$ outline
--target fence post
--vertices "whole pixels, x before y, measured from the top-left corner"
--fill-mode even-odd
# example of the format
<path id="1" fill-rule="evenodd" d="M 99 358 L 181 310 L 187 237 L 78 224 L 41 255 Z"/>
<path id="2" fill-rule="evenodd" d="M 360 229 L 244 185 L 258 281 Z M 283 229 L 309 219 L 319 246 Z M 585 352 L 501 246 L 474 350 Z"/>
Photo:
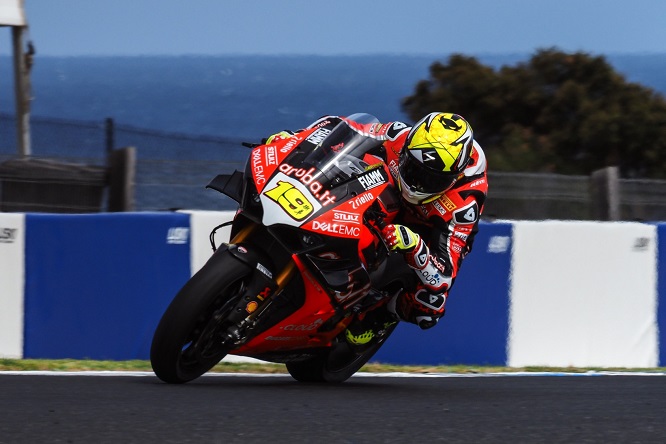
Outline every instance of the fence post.
<path id="1" fill-rule="evenodd" d="M 590 181 L 591 213 L 592 217 L 597 220 L 614 221 L 620 220 L 621 216 L 620 211 L 619 168 L 614 166 L 594 171 L 591 176 Z"/>
<path id="2" fill-rule="evenodd" d="M 109 153 L 108 160 L 109 182 L 108 211 L 113 212 L 134 211 L 135 207 L 134 198 L 134 187 L 136 167 L 136 148 L 132 147 L 126 147 L 121 149 L 113 150 Z"/>
<path id="3" fill-rule="evenodd" d="M 106 150 L 107 154 L 111 154 L 114 149 L 115 142 L 114 137 L 114 120 L 111 118 L 105 118 L 105 140 Z"/>
<path id="4" fill-rule="evenodd" d="M 14 63 L 15 101 L 17 124 L 17 136 L 18 150 L 21 157 L 30 157 L 32 153 L 29 122 L 30 118 L 30 96 L 29 69 L 28 62 L 32 54 L 23 54 L 23 47 L 25 26 L 13 26 L 12 32 Z"/>

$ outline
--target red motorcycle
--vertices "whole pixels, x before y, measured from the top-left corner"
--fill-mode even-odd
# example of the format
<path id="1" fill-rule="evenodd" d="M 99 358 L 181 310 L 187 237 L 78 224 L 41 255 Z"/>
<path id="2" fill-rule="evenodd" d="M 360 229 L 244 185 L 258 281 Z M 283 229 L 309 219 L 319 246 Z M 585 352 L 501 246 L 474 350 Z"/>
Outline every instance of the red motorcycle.
<path id="1" fill-rule="evenodd" d="M 370 310 L 384 310 L 390 298 L 402 290 L 415 286 L 415 276 L 398 254 L 390 253 L 380 235 L 381 228 L 395 217 L 400 207 L 397 189 L 383 157 L 382 142 L 369 136 L 389 130 L 370 114 L 356 114 L 345 118 L 330 118 L 289 138 L 265 145 L 244 144 L 252 149 L 244 172 L 218 176 L 207 186 L 227 195 L 240 204 L 233 221 L 217 226 L 210 236 L 214 253 L 205 265 L 182 288 L 166 310 L 154 334 L 150 359 L 155 374 L 166 383 L 184 383 L 201 376 L 228 354 L 252 357 L 271 362 L 285 363 L 289 373 L 298 381 L 317 382 L 343 382 L 359 370 L 384 343 L 395 328 L 395 323 L 379 330 L 371 341 L 362 345 L 349 343 L 344 332 L 353 322 L 360 322 Z M 216 248 L 215 231 L 231 223 L 231 241 Z"/>

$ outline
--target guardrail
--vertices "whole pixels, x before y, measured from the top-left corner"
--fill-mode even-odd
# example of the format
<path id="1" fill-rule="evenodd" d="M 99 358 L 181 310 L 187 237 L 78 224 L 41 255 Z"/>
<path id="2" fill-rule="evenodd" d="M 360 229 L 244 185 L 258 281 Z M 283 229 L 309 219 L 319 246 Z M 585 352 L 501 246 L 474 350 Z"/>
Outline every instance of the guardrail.
<path id="1" fill-rule="evenodd" d="M 373 361 L 401 364 L 435 365 L 440 364 L 505 365 L 509 366 L 650 367 L 666 365 L 666 303 L 660 303 L 666 292 L 659 259 L 666 243 L 666 225 L 628 222 L 507 221 L 490 223 L 483 222 L 472 253 L 466 259 L 447 304 L 447 314 L 439 325 L 425 332 L 410 324 L 401 324 Z M 190 211 L 69 215 L 0 213 L 0 356 L 16 358 L 147 359 L 153 330 L 171 298 L 212 253 L 207 236 L 212 227 L 232 218 L 233 213 Z M 218 242 L 229 234 L 219 233 Z"/>

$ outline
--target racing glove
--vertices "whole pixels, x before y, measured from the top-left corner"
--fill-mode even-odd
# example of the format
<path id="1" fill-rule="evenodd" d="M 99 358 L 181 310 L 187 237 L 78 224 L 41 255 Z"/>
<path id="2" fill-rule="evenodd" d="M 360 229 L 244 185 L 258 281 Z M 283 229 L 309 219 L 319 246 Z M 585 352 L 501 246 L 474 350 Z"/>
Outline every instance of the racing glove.
<path id="1" fill-rule="evenodd" d="M 414 269 L 417 275 L 426 288 L 433 293 L 440 293 L 445 294 L 452 284 L 453 280 L 450 275 L 445 275 L 442 267 L 437 264 L 435 260 L 431 258 L 429 249 L 420 236 L 405 226 L 397 225 L 386 225 L 382 231 L 382 237 L 390 249 L 394 251 L 399 251 L 403 253 L 407 265 Z"/>
<path id="2" fill-rule="evenodd" d="M 286 130 L 284 130 L 270 136 L 262 141 L 263 143 L 267 145 L 290 137 L 295 134 L 293 132 Z"/>
<path id="3" fill-rule="evenodd" d="M 422 269 L 427 265 L 429 250 L 419 235 L 404 225 L 395 224 L 389 224 L 384 227 L 382 231 L 382 236 L 390 250 L 401 252 L 404 256 L 407 263 L 411 268 Z"/>

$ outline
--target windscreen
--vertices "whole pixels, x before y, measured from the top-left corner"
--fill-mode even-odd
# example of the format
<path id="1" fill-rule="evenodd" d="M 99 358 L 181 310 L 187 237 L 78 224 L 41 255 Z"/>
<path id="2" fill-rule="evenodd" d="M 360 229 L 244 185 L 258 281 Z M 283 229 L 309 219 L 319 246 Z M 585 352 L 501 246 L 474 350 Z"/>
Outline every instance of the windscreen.
<path id="1" fill-rule="evenodd" d="M 314 167 L 316 171 L 313 175 L 316 180 L 327 188 L 343 183 L 365 172 L 368 165 L 363 159 L 365 154 L 382 145 L 383 141 L 365 136 L 357 129 L 352 128 L 348 122 L 344 121 L 333 128 L 329 135 L 324 139 L 310 152 L 302 159 L 302 166 L 306 168 Z M 346 119 L 353 121 L 358 128 L 370 127 L 379 123 L 377 118 L 368 114 L 354 114 Z"/>

